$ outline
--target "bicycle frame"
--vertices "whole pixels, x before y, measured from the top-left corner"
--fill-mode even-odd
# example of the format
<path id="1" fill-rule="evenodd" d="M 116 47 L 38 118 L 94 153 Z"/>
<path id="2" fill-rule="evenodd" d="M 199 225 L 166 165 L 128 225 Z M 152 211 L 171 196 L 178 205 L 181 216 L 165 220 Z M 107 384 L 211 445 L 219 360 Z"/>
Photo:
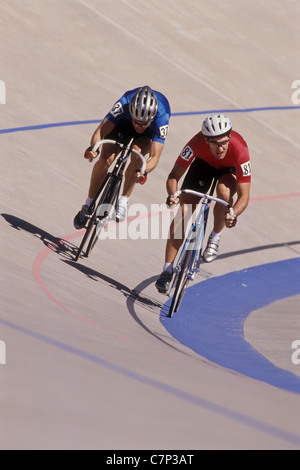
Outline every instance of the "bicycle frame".
<path id="1" fill-rule="evenodd" d="M 74 260 L 78 260 L 89 237 L 91 235 L 85 254 L 86 258 L 88 256 L 100 236 L 100 234 L 111 218 L 111 214 L 119 195 L 125 167 L 128 159 L 131 153 L 135 153 L 141 159 L 141 173 L 145 173 L 146 161 L 143 155 L 138 152 L 137 150 L 132 148 L 133 138 L 127 145 L 114 140 L 104 139 L 97 142 L 91 151 L 96 152 L 102 145 L 109 144 L 119 145 L 121 152 L 117 158 L 112 172 L 108 172 L 104 180 L 100 186 L 88 210 L 88 219 L 89 221 L 83 238 Z"/>
<path id="2" fill-rule="evenodd" d="M 142 164 L 141 173 L 145 173 L 146 164 L 145 157 L 136 150 L 131 147 L 133 140 L 132 138 L 128 145 L 119 142 L 115 140 L 109 139 L 102 139 L 95 144 L 92 149 L 92 152 L 96 152 L 101 146 L 108 144 L 118 145 L 121 149 L 121 153 L 116 162 L 112 172 L 108 172 L 102 184 L 99 188 L 89 208 L 89 215 L 94 211 L 94 205 L 110 177 L 119 175 L 122 179 L 125 165 L 131 153 L 135 153 L 141 160 Z"/>
<path id="3" fill-rule="evenodd" d="M 209 206 L 209 201 L 206 197 L 201 203 L 200 211 L 195 222 L 193 222 L 186 237 L 183 248 L 179 257 L 177 265 L 175 271 L 181 263 L 183 257 L 187 249 L 192 251 L 191 268 L 189 274 L 189 279 L 193 280 L 195 273 L 199 268 L 200 260 L 202 252 L 204 238 L 207 218 L 208 214 Z"/>
<path id="4" fill-rule="evenodd" d="M 196 272 L 199 272 L 202 255 L 202 251 L 210 206 L 211 201 L 225 205 L 232 214 L 233 210 L 227 202 L 221 199 L 212 196 L 216 183 L 215 179 L 210 194 L 206 194 L 191 190 L 186 189 L 177 192 L 174 197 L 178 197 L 182 194 L 190 194 L 199 197 L 201 206 L 195 222 L 192 223 L 187 235 L 185 239 L 174 270 L 175 275 L 168 293 L 169 297 L 172 297 L 171 305 L 169 311 L 169 317 L 178 310 L 186 288 L 189 281 L 194 279 Z"/>

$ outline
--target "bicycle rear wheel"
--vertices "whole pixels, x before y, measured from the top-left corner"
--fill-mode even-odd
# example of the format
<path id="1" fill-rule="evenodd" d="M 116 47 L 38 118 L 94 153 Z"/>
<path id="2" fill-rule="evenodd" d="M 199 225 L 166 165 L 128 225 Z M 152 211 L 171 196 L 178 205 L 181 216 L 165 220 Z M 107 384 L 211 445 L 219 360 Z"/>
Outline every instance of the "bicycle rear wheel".
<path id="1" fill-rule="evenodd" d="M 177 279 L 175 281 L 175 287 L 174 292 L 168 314 L 168 317 L 172 317 L 173 313 L 178 311 L 180 305 L 184 295 L 187 286 L 189 282 L 189 274 L 193 257 L 193 250 L 187 250 L 182 261 L 181 265 L 180 270 L 177 275 Z"/>

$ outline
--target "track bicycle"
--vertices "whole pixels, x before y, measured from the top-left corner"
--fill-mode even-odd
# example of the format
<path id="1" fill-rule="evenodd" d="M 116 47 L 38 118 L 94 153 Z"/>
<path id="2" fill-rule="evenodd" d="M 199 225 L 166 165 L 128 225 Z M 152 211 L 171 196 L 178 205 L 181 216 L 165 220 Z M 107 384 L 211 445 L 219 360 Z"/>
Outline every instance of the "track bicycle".
<path id="1" fill-rule="evenodd" d="M 172 317 L 173 313 L 178 311 L 180 305 L 189 281 L 193 281 L 196 273 L 200 271 L 200 266 L 208 217 L 211 201 L 225 205 L 231 214 L 233 214 L 233 209 L 228 203 L 221 199 L 212 196 L 216 184 L 216 180 L 214 180 L 210 194 L 206 194 L 191 190 L 186 189 L 178 191 L 174 196 L 175 198 L 180 196 L 180 194 L 190 194 L 200 198 L 199 204 L 201 205 L 200 209 L 195 221 L 192 224 L 185 239 L 174 270 L 174 278 L 171 284 L 168 295 L 172 298 L 167 317 Z"/>
<path id="2" fill-rule="evenodd" d="M 145 174 L 146 162 L 144 156 L 132 147 L 133 138 L 128 145 L 109 139 L 104 139 L 97 142 L 91 150 L 95 152 L 104 145 L 109 144 L 115 144 L 120 147 L 120 151 L 117 157 L 112 171 L 108 172 L 103 182 L 100 186 L 88 210 L 88 214 L 87 223 L 85 227 L 85 232 L 80 245 L 75 256 L 75 262 L 83 255 L 88 257 L 95 245 L 107 223 L 112 220 L 115 213 L 115 207 L 118 200 L 126 164 L 131 153 L 137 154 L 141 161 L 141 173 Z"/>

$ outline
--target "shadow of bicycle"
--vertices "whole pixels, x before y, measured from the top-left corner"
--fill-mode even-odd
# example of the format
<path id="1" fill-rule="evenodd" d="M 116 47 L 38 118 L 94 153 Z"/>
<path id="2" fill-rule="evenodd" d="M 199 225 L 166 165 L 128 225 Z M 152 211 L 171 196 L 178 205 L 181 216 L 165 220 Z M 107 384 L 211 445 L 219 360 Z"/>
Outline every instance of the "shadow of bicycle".
<path id="1" fill-rule="evenodd" d="M 58 237 L 56 237 L 40 228 L 18 217 L 8 214 L 1 213 L 1 216 L 9 223 L 11 227 L 17 230 L 22 230 L 33 235 L 35 237 L 42 241 L 43 244 L 48 248 L 60 255 L 70 259 L 73 259 L 77 249 L 77 247 L 69 241 Z"/>
<path id="2" fill-rule="evenodd" d="M 71 267 L 77 270 L 85 275 L 90 279 L 96 281 L 101 281 L 110 287 L 117 290 L 118 292 L 122 293 L 127 300 L 127 303 L 133 303 L 138 304 L 149 310 L 153 311 L 155 308 L 159 312 L 163 305 L 159 302 L 154 299 L 142 294 L 143 288 L 137 289 L 138 288 L 131 289 L 127 286 L 116 280 L 85 265 L 78 263 L 74 261 L 66 260 L 62 260 Z M 150 281 L 153 283 L 157 276 Z"/>
<path id="3" fill-rule="evenodd" d="M 57 237 L 34 225 L 24 220 L 10 214 L 6 214 L 2 213 L 1 215 L 15 230 L 23 230 L 37 238 L 48 248 L 53 252 L 60 256 L 64 262 L 74 269 L 79 271 L 90 279 L 95 281 L 100 280 L 106 283 L 106 284 L 122 293 L 127 298 L 127 307 L 132 316 L 137 320 L 133 307 L 135 305 L 139 305 L 146 309 L 159 315 L 167 313 L 162 310 L 165 308 L 165 303 L 159 302 L 154 298 L 141 294 L 150 284 L 155 282 L 159 275 L 154 276 L 141 282 L 136 288 L 132 289 L 117 281 L 85 265 L 75 262 L 74 258 L 78 248 L 68 240 Z M 219 255 L 219 259 L 231 257 L 253 252 L 262 251 L 275 248 L 288 247 L 299 254 L 294 247 L 300 244 L 300 240 L 288 242 L 264 245 L 226 253 Z"/>
<path id="4" fill-rule="evenodd" d="M 112 288 L 116 289 L 125 296 L 128 302 L 139 304 L 145 308 L 152 311 L 154 309 L 159 312 L 162 307 L 162 304 L 154 299 L 141 294 L 141 290 L 132 289 L 114 279 L 111 278 L 87 266 L 74 261 L 74 257 L 77 252 L 77 247 L 69 241 L 62 238 L 56 237 L 48 232 L 18 217 L 8 214 L 2 214 L 0 215 L 9 223 L 11 227 L 17 230 L 22 230 L 33 235 L 33 236 L 37 238 L 48 248 L 62 258 L 62 261 L 83 274 L 93 281 L 102 281 Z"/>

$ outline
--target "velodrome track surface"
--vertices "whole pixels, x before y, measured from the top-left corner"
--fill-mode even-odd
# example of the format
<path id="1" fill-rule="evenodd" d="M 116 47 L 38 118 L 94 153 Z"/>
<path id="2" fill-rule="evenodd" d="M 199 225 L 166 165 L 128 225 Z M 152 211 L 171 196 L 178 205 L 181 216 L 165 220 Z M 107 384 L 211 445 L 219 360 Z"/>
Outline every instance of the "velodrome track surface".
<path id="1" fill-rule="evenodd" d="M 5 344 L 6 364 L 0 364 L 0 449 L 300 449 L 300 366 L 292 362 L 292 343 L 300 338 L 299 303 L 299 148 L 300 109 L 292 83 L 300 77 L 298 56 L 300 1 L 261 1 L 173 1 L 35 0 L 0 2 L 0 28 L 1 78 L 6 84 L 6 104 L 0 104 L 0 153 L 2 172 L 1 197 L 1 284 L 0 345 Z M 205 113 L 224 109 L 249 145 L 253 170 L 251 201 L 234 230 L 224 231 L 219 259 L 206 266 L 188 291 L 181 309 L 172 319 L 165 318 L 165 297 L 158 294 L 153 285 L 163 265 L 165 239 L 145 237 L 155 218 L 155 206 L 165 202 L 165 179 L 183 145 L 199 130 Z M 90 258 L 74 263 L 74 252 L 82 234 L 73 228 L 73 217 L 84 202 L 92 166 L 81 157 L 97 124 L 125 90 L 146 84 L 167 94 L 172 110 L 169 136 L 158 167 L 143 187 L 137 187 L 130 202 L 127 234 L 140 231 L 140 238 L 108 239 L 98 244 Z M 134 208 L 143 203 L 150 216 L 138 218 Z"/>

